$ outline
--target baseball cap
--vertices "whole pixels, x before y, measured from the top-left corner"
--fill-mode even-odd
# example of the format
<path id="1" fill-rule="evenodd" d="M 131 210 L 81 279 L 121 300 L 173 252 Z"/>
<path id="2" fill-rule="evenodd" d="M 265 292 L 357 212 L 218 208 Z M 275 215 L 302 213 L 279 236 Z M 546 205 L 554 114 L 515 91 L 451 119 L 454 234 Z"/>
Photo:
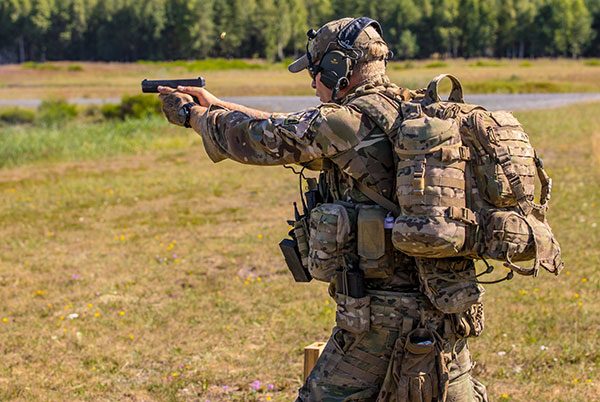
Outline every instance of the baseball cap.
<path id="1" fill-rule="evenodd" d="M 309 38 L 308 50 L 312 61 L 317 63 L 327 51 L 338 50 L 347 51 L 348 49 L 342 46 L 337 40 L 340 31 L 354 20 L 353 18 L 343 18 L 329 22 L 320 28 L 312 39 Z M 378 30 L 374 25 L 369 25 L 362 31 L 353 44 L 353 48 L 367 50 L 370 43 L 377 42 L 384 42 Z M 288 70 L 293 73 L 299 72 L 305 69 L 309 66 L 309 57 L 305 54 L 288 66 Z"/>

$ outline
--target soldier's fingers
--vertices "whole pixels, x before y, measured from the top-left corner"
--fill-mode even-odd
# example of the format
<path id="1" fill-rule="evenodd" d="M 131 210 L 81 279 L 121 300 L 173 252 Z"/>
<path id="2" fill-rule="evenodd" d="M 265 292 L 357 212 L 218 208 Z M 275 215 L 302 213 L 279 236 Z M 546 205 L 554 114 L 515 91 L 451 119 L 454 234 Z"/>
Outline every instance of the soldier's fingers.
<path id="1" fill-rule="evenodd" d="M 202 93 L 202 88 L 198 87 L 182 86 L 178 86 L 177 89 L 178 91 L 189 94 L 193 95 L 197 95 Z"/>
<path id="2" fill-rule="evenodd" d="M 157 89 L 159 92 L 160 93 L 164 95 L 167 95 L 173 92 L 175 92 L 175 89 L 169 87 L 163 86 L 158 86 Z"/>

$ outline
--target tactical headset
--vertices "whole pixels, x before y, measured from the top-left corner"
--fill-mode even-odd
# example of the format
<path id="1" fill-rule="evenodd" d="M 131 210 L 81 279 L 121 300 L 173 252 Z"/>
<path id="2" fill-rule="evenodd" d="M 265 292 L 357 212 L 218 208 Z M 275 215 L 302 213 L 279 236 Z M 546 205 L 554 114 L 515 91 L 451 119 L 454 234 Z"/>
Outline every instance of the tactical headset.
<path id="1" fill-rule="evenodd" d="M 354 43 L 363 30 L 372 24 L 382 38 L 383 36 L 380 24 L 376 21 L 367 17 L 361 17 L 355 19 L 343 28 L 338 34 L 336 40 L 338 45 L 345 50 L 340 50 L 326 51 L 318 65 L 313 64 L 309 49 L 310 40 L 314 39 L 318 34 L 313 28 L 306 33 L 309 39 L 307 43 L 307 56 L 309 64 L 308 68 L 311 76 L 315 77 L 321 71 L 320 81 L 328 88 L 334 90 L 333 99 L 337 91 L 348 86 L 350 77 L 357 60 L 364 55 L 362 51 L 353 47 Z"/>

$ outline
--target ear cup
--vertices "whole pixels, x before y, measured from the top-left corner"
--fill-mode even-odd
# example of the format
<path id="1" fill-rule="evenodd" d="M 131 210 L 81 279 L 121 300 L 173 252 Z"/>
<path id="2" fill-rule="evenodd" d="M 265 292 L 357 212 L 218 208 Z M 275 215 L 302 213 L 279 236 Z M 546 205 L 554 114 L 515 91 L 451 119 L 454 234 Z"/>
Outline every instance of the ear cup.
<path id="1" fill-rule="evenodd" d="M 350 59 L 341 51 L 331 51 L 324 55 L 319 65 L 322 68 L 320 81 L 328 88 L 331 89 L 335 88 L 339 80 L 342 79 L 340 83 L 340 89 L 348 85 L 348 81 L 347 77 L 350 73 L 351 65 Z"/>

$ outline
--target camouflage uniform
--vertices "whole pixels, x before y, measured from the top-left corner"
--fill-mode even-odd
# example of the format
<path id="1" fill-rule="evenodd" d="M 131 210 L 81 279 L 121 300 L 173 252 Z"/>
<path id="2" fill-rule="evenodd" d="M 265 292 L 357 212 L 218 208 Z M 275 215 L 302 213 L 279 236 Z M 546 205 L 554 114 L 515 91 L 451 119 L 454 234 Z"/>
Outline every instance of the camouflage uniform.
<path id="1" fill-rule="evenodd" d="M 461 322 L 461 314 L 445 314 L 435 308 L 420 290 L 415 259 L 393 250 L 386 250 L 392 253 L 392 276 L 381 279 L 366 279 L 365 284 L 370 304 L 370 315 L 359 318 L 369 329 L 358 333 L 336 326 L 324 352 L 299 393 L 298 401 L 392 401 L 417 400 L 410 388 L 430 387 L 434 400 L 463 401 L 487 400 L 485 388 L 470 377 L 472 365 L 466 339 L 469 332 L 457 330 Z M 211 106 L 202 118 L 199 130 L 209 157 L 215 162 L 229 158 L 242 163 L 258 165 L 300 164 L 323 169 L 327 185 L 325 202 L 342 201 L 354 204 L 375 204 L 356 187 L 357 182 L 393 200 L 395 174 L 393 149 L 386 133 L 398 121 L 398 104 L 389 99 L 408 99 L 410 93 L 391 84 L 386 76 L 378 76 L 358 86 L 337 103 L 327 103 L 292 114 L 275 114 L 267 119 L 258 119 L 238 111 Z M 411 374 L 410 360 L 404 350 L 410 332 L 419 327 L 435 332 L 433 343 L 439 345 L 442 370 L 438 372 L 438 377 L 428 380 L 417 372 L 406 382 L 403 374 Z M 340 302 L 337 294 L 341 315 L 347 305 Z M 446 377 L 450 381 L 445 395 L 443 391 Z M 458 262 L 472 266 L 471 260 L 462 260 Z M 441 387 L 432 386 L 431 382 L 440 382 Z"/>

